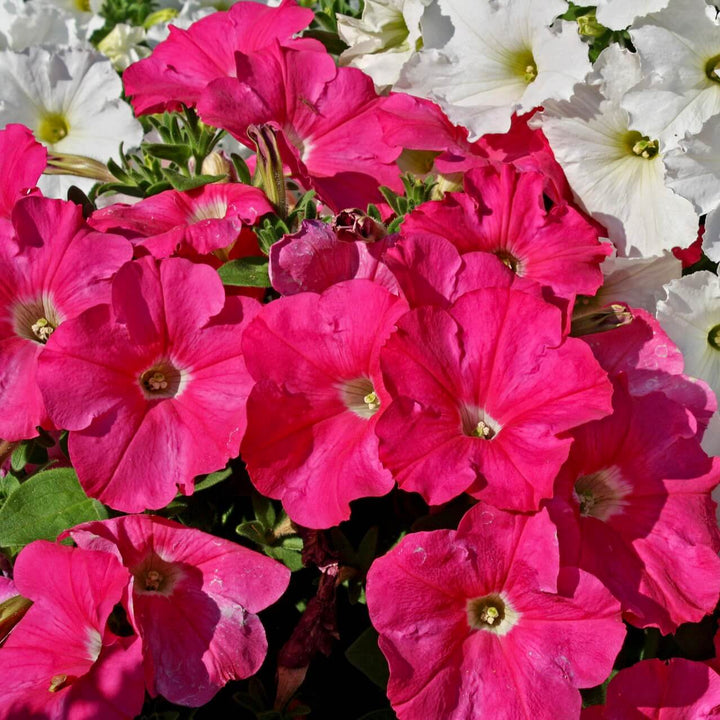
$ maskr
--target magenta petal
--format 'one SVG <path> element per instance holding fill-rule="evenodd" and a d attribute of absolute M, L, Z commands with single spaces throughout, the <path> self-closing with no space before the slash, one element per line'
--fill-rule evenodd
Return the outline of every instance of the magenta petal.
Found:
<path fill-rule="evenodd" d="M 7 125 L 0 132 L 0 175 L 3 179 L 0 189 L 0 217 L 9 219 L 14 204 L 23 196 L 22 191 L 35 186 L 46 165 L 47 151 L 41 144 L 36 141 L 31 130 L 22 125 L 12 123 Z"/>
<path fill-rule="evenodd" d="M 129 614 L 142 638 L 146 680 L 151 694 L 161 694 L 172 702 L 195 706 L 206 704 L 228 680 L 245 678 L 255 673 L 263 662 L 267 648 L 265 633 L 256 613 L 273 603 L 284 593 L 289 581 L 289 570 L 276 561 L 236 544 L 158 517 L 139 515 L 83 524 L 68 532 L 81 547 L 114 547 L 134 578 Z M 148 586 L 148 573 L 155 571 L 157 586 Z"/>

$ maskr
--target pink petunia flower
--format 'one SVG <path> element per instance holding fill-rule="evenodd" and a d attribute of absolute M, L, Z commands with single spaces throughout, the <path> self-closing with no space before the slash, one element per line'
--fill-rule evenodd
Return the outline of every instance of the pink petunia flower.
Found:
<path fill-rule="evenodd" d="M 307 291 L 319 293 L 339 282 L 355 278 L 367 278 L 385 287 L 391 292 L 398 294 L 397 282 L 383 260 L 385 253 L 394 243 L 394 237 L 385 237 L 369 241 L 356 237 L 344 237 L 350 234 L 339 232 L 324 222 L 306 219 L 298 232 L 283 237 L 270 248 L 270 278 L 274 289 L 285 296 Z"/>
<path fill-rule="evenodd" d="M 239 297 L 226 298 L 222 284 L 214 269 L 179 258 L 158 261 L 148 257 L 124 265 L 113 282 L 111 304 L 97 306 L 61 326 L 46 349 L 39 370 L 39 381 L 51 418 L 60 427 L 70 430 L 69 454 L 85 492 L 122 511 L 131 512 L 168 505 L 179 487 L 184 494 L 192 494 L 195 475 L 215 471 L 237 454 L 245 426 L 245 401 L 252 382 L 242 357 L 240 343 L 244 326 L 260 307 L 256 301 Z"/>
<path fill-rule="evenodd" d="M 533 280 L 551 289 L 556 296 L 572 301 L 576 294 L 594 295 L 604 280 L 599 264 L 612 252 L 609 243 L 599 243 L 597 228 L 569 204 L 555 204 L 547 211 L 544 205 L 545 176 L 533 171 L 520 172 L 510 164 L 473 169 L 465 175 L 465 193 L 449 193 L 443 200 L 425 203 L 414 210 L 403 222 L 400 233 L 407 237 L 419 232 L 450 240 L 460 252 L 481 251 L 491 253 L 521 277 Z"/>
<path fill-rule="evenodd" d="M 51 720 L 98 718 L 110 720 L 132 720 L 141 710 L 144 698 L 141 649 L 136 637 L 118 637 L 107 629 L 107 621 L 129 580 L 128 573 L 112 554 L 67 547 L 37 540 L 22 550 L 15 564 L 15 581 L 18 591 L 34 602 L 23 619 L 17 624 L 0 650 L 4 687 L 0 700 L 0 719 L 9 720 L 20 718 L 47 718 Z"/>
<path fill-rule="evenodd" d="M 580 714 L 581 698 L 577 688 L 595 686 L 608 676 L 625 634 L 616 601 L 596 579 L 581 571 L 558 573 L 558 552 L 555 530 L 545 511 L 531 516 L 509 514 L 480 503 L 465 515 L 456 531 L 444 530 L 408 534 L 394 549 L 374 562 L 368 574 L 367 600 L 371 621 L 380 634 L 379 644 L 391 667 L 387 694 L 400 720 L 503 718 L 543 720 L 574 720 Z"/>
<path fill-rule="evenodd" d="M 208 702 L 229 680 L 249 677 L 259 669 L 267 652 L 266 632 L 256 614 L 278 600 L 289 584 L 290 572 L 284 565 L 270 558 L 231 542 L 159 517 L 138 515 L 79 525 L 66 533 L 81 547 L 113 553 L 130 572 L 130 587 L 124 602 L 129 619 L 142 639 L 145 679 L 150 695 L 160 694 L 172 702 L 192 706 L 200 706 Z"/>
<path fill-rule="evenodd" d="M 250 53 L 277 41 L 310 50 L 325 50 L 321 44 L 311 39 L 292 39 L 293 35 L 305 29 L 313 19 L 312 9 L 298 7 L 295 0 L 284 0 L 280 7 L 274 8 L 254 2 L 237 2 L 226 12 L 216 12 L 196 22 L 186 31 L 170 25 L 170 36 L 156 47 L 151 56 L 131 65 L 123 74 L 123 84 L 137 115 L 180 109 L 182 104 L 194 108 L 205 87 L 213 80 L 224 77 L 234 77 L 236 71 L 235 52 Z"/>
<path fill-rule="evenodd" d="M 0 241 L 0 404 L 3 408 L 0 418 L 0 437 L 12 441 L 37 436 L 37 426 L 52 428 L 37 382 L 37 365 L 49 339 L 60 324 L 98 303 L 107 302 L 110 295 L 110 279 L 123 263 L 131 259 L 132 247 L 123 237 L 95 232 L 85 224 L 80 207 L 68 202 L 35 196 L 18 200 L 12 214 L 12 234 Z"/>
<path fill-rule="evenodd" d="M 688 410 L 688 420 L 701 440 L 710 419 L 717 408 L 717 400 L 714 393 L 704 381 L 684 375 L 684 360 L 681 352 L 650 313 L 638 308 L 631 308 L 633 321 L 610 331 L 587 335 L 582 338 L 591 348 L 597 360 L 612 379 L 622 376 L 626 377 L 630 393 L 635 396 L 642 396 L 654 392 L 661 392 Z"/>
<path fill-rule="evenodd" d="M 254 224 L 259 217 L 274 210 L 262 190 L 237 183 L 208 184 L 186 192 L 169 190 L 147 198 L 133 205 L 115 204 L 95 212 L 88 223 L 99 230 L 117 232 L 127 235 L 136 246 L 143 247 L 156 258 L 163 258 L 177 253 L 183 255 L 190 253 L 202 255 L 218 250 L 231 249 L 244 227 Z"/>
<path fill-rule="evenodd" d="M 266 126 L 276 133 L 280 157 L 295 178 L 317 191 L 321 199 L 335 211 L 351 207 L 365 208 L 368 203 L 383 201 L 377 186 L 386 185 L 398 190 L 402 189 L 396 160 L 401 151 L 400 147 L 385 142 L 379 116 L 384 99 L 377 96 L 371 78 L 355 68 L 337 67 L 330 54 L 287 48 L 276 43 L 253 54 L 236 53 L 237 77 L 216 80 L 209 84 L 198 102 L 198 112 L 205 122 L 228 131 L 239 141 L 249 146 L 248 128 Z"/>
<path fill-rule="evenodd" d="M 720 710 L 720 676 L 705 664 L 681 658 L 674 658 L 668 661 L 656 659 L 645 660 L 620 671 L 610 682 L 607 689 L 607 700 L 604 706 L 592 706 L 582 711 L 582 720 L 677 720 L 706 720 L 717 717 Z"/>
<path fill-rule="evenodd" d="M 685 409 L 659 392 L 633 398 L 623 382 L 615 382 L 613 400 L 614 414 L 571 431 L 574 441 L 570 455 L 557 478 L 555 498 L 549 504 L 550 514 L 558 528 L 562 564 L 577 566 L 597 576 L 620 601 L 627 620 L 638 627 L 657 626 L 663 634 L 674 632 L 682 622 L 696 622 L 713 611 L 720 597 L 720 538 L 710 493 L 720 480 L 720 462 L 713 465 L 702 449 L 693 429 L 688 424 Z"/>
<path fill-rule="evenodd" d="M 22 125 L 13 123 L 0 130 L 0 176 L 3 180 L 0 184 L 0 229 L 5 230 L 5 221 L 10 219 L 15 203 L 33 189 L 46 166 L 47 158 L 47 149 L 36 141 L 31 130 Z"/>
<path fill-rule="evenodd" d="M 296 522 L 310 528 L 327 528 L 350 517 L 349 502 L 357 498 L 384 495 L 392 489 L 394 480 L 378 459 L 375 425 L 389 399 L 379 370 L 379 348 L 390 334 L 398 317 L 408 308 L 403 301 L 380 286 L 362 278 L 336 284 L 322 294 L 302 293 L 282 298 L 264 307 L 248 328 L 243 339 L 243 348 L 250 372 L 257 381 L 248 400 L 248 429 L 241 447 L 251 480 L 262 494 L 281 500 L 289 516 Z"/>
<path fill-rule="evenodd" d="M 573 427 L 606 415 L 611 411 L 609 381 L 582 341 L 563 337 L 560 310 L 536 297 L 509 288 L 497 287 L 466 293 L 447 310 L 433 307 L 417 308 L 400 319 L 397 329 L 380 353 L 384 380 L 393 400 L 377 424 L 380 456 L 402 489 L 420 493 L 429 504 L 441 504 L 466 491 L 501 508 L 526 511 L 537 509 L 541 500 L 551 496 L 554 478 L 567 457 L 571 441 L 564 433 Z"/>

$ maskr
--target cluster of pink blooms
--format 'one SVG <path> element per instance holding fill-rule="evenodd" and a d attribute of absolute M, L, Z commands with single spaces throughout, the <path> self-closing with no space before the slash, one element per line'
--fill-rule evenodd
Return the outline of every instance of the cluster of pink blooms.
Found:
<path fill-rule="evenodd" d="M 391 669 L 387 694 L 399 719 L 502 717 L 556 720 L 581 716 L 581 689 L 607 680 L 627 632 L 624 622 L 669 633 L 714 611 L 720 594 L 720 538 L 710 493 L 720 480 L 720 464 L 704 454 L 700 442 L 717 400 L 706 384 L 684 375 L 682 355 L 648 312 L 627 307 L 605 311 L 606 326 L 578 329 L 576 298 L 594 295 L 604 282 L 600 266 L 611 250 L 599 225 L 579 209 L 542 133 L 516 117 L 509 133 L 471 141 L 433 103 L 403 94 L 378 95 L 370 78 L 355 68 L 339 67 L 318 41 L 294 37 L 312 20 L 312 12 L 285 0 L 277 9 L 246 2 L 177 31 L 123 75 L 137 115 L 194 106 L 203 122 L 224 129 L 253 150 L 258 135 L 275 148 L 286 172 L 302 189 L 313 190 L 333 221 L 309 220 L 270 248 L 270 279 L 278 298 L 268 303 L 222 286 L 217 260 L 260 254 L 253 228 L 274 207 L 261 189 L 231 182 L 157 194 L 131 205 L 115 204 L 84 217 L 80 205 L 42 197 L 33 187 L 46 164 L 45 151 L 21 125 L 0 131 L 0 438 L 17 441 L 37 436 L 37 428 L 69 431 L 69 457 L 86 494 L 123 514 L 165 508 L 179 492 L 192 495 L 196 476 L 217 470 L 239 455 L 257 491 L 279 502 L 296 525 L 321 531 L 351 518 L 351 501 L 388 494 L 396 485 L 436 507 L 467 493 L 475 502 L 455 530 L 412 532 L 372 565 L 367 578 L 367 607 Z M 242 546 L 155 516 L 129 514 L 68 529 L 77 547 L 38 541 L 22 549 L 0 599 L 19 594 L 34 603 L 0 648 L 5 677 L 0 717 L 131 718 L 141 711 L 145 691 L 191 707 L 205 704 L 228 680 L 250 677 L 263 662 L 268 645 L 257 613 L 283 596 L 291 575 L 282 564 Z M 668 665 L 653 659 L 624 670 L 609 685 L 607 705 L 582 712 L 589 718 L 701 718 L 720 705 L 720 678 L 713 667 L 678 659 Z M 357 209 L 375 203 L 385 218 L 392 216 L 378 186 L 402 191 L 401 173 L 421 162 L 454 190 L 411 211 L 395 234 Z"/>

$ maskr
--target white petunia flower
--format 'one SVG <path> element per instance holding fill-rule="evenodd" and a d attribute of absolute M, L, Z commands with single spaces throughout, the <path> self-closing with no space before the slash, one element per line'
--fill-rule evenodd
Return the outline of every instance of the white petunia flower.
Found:
<path fill-rule="evenodd" d="M 629 26 L 635 18 L 641 18 L 651 13 L 661 10 L 667 6 L 669 0 L 597 0 L 596 18 L 601 24 L 613 30 L 620 30 Z"/>
<path fill-rule="evenodd" d="M 650 257 L 659 255 L 675 246 L 688 247 L 697 237 L 698 218 L 691 203 L 666 187 L 663 160 L 657 140 L 630 128 L 628 114 L 619 104 L 625 93 L 640 80 L 638 57 L 613 44 L 598 57 L 595 74 L 588 83 L 576 86 L 576 92 L 570 102 L 546 103 L 544 112 L 538 121 L 549 141 L 556 158 L 564 170 L 575 195 L 588 212 L 604 225 L 620 256 L 631 257 Z"/>
<path fill-rule="evenodd" d="M 623 302 L 632 307 L 642 308 L 654 314 L 658 301 L 665 296 L 664 286 L 672 280 L 680 278 L 682 273 L 682 263 L 672 253 L 668 252 L 660 256 L 644 258 L 621 258 L 614 255 L 605 259 L 601 266 L 604 276 L 604 283 L 595 296 L 595 302 L 603 306 L 614 302 Z"/>
<path fill-rule="evenodd" d="M 73 18 L 58 8 L 40 5 L 32 0 L 25 2 L 21 0 L 0 0 L 0 50 L 8 50 L 20 51 L 32 45 L 46 44 L 51 45 L 73 45 L 79 42 L 77 23 Z"/>
<path fill-rule="evenodd" d="M 149 47 L 140 44 L 145 40 L 146 33 L 143 27 L 133 26 L 118 22 L 109 34 L 104 37 L 97 45 L 97 49 L 110 60 L 114 68 L 119 71 L 125 70 L 131 64 L 150 55 L 151 51 Z"/>
<path fill-rule="evenodd" d="M 704 253 L 714 262 L 720 262 L 720 206 L 707 215 L 702 247 Z"/>
<path fill-rule="evenodd" d="M 441 106 L 452 121 L 469 129 L 472 139 L 487 133 L 505 132 L 509 129 L 512 113 L 530 111 L 550 98 L 566 99 L 571 96 L 574 84 L 583 80 L 590 69 L 586 47 L 579 38 L 575 24 L 553 20 L 568 8 L 564 0 L 498 0 L 494 2 L 471 0 L 439 0 L 440 11 L 450 19 L 454 29 L 453 37 L 440 49 L 423 50 L 406 64 L 396 88 L 433 100 Z"/>
<path fill-rule="evenodd" d="M 21 123 L 32 129 L 36 137 L 52 153 L 83 155 L 104 162 L 111 158 L 118 159 L 120 142 L 127 148 L 139 144 L 143 133 L 128 104 L 120 98 L 122 87 L 120 79 L 109 61 L 97 52 L 81 49 L 49 50 L 33 46 L 20 53 L 0 51 L 0 127 L 10 123 Z M 71 183 L 88 190 L 93 184 L 92 180 L 63 176 L 44 176 L 38 184 L 47 195 L 62 196 Z"/>
<path fill-rule="evenodd" d="M 685 360 L 685 373 L 704 380 L 716 394 L 720 394 L 720 278 L 712 272 L 700 271 L 671 282 L 666 288 L 667 298 L 658 302 L 657 317 L 663 328 L 683 353 Z"/>
<path fill-rule="evenodd" d="M 95 30 L 102 28 L 105 22 L 104 18 L 100 14 L 104 0 L 28 0 L 28 4 L 36 5 L 40 13 L 60 10 L 65 16 L 73 19 L 78 30 L 78 35 L 81 40 L 88 40 Z M 37 41 L 31 44 L 38 44 L 42 41 Z"/>
<path fill-rule="evenodd" d="M 640 58 L 643 74 L 642 83 L 623 99 L 623 107 L 629 111 L 633 125 L 641 123 L 646 132 L 660 139 L 668 149 L 675 146 L 689 133 L 698 133 L 706 119 L 720 114 L 720 23 L 717 10 L 701 0 L 672 0 L 667 8 L 645 18 L 629 31 Z"/>
<path fill-rule="evenodd" d="M 412 55 L 419 51 L 423 45 L 420 22 L 426 7 L 432 0 L 366 0 L 361 19 L 339 14 L 337 16 L 339 37 L 350 47 L 340 55 L 340 65 L 350 65 L 360 69 L 372 77 L 377 86 L 391 86 L 399 79 L 402 68 Z"/>

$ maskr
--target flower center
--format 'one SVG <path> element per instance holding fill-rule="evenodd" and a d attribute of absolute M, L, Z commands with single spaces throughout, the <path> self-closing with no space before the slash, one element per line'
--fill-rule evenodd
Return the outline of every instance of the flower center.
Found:
<path fill-rule="evenodd" d="M 63 674 L 59 674 L 52 677 L 48 689 L 49 692 L 57 692 L 69 686 L 74 678 L 69 677 L 68 675 Z"/>
<path fill-rule="evenodd" d="M 519 261 L 513 254 L 506 250 L 499 250 L 494 253 L 497 258 L 507 267 L 513 272 L 517 274 L 518 273 Z"/>
<path fill-rule="evenodd" d="M 169 361 L 160 361 L 143 373 L 139 379 L 140 385 L 147 399 L 159 399 L 175 397 L 180 391 L 183 379 L 183 373 L 179 370 Z"/>
<path fill-rule="evenodd" d="M 369 378 L 362 377 L 347 381 L 338 386 L 342 400 L 348 410 L 365 419 L 369 419 L 379 410 L 381 402 L 379 397 L 375 391 L 372 382 Z"/>
<path fill-rule="evenodd" d="M 472 629 L 489 631 L 499 635 L 506 635 L 518 621 L 519 615 L 499 593 L 492 593 L 488 595 L 468 600 L 466 606 L 468 624 Z"/>
<path fill-rule="evenodd" d="M 624 137 L 624 145 L 628 152 L 633 154 L 638 157 L 649 160 L 655 157 L 659 151 L 659 145 L 658 140 L 652 140 L 647 136 L 643 135 L 637 131 L 629 131 Z"/>
<path fill-rule="evenodd" d="M 720 55 L 716 55 L 709 59 L 705 67 L 706 76 L 711 80 L 715 82 L 720 83 Z"/>
<path fill-rule="evenodd" d="M 528 85 L 535 81 L 538 73 L 537 66 L 531 50 L 527 49 L 518 52 L 513 55 L 510 65 L 511 71 Z"/>
<path fill-rule="evenodd" d="M 478 438 L 486 440 L 492 440 L 500 430 L 500 425 L 483 410 L 470 405 L 462 405 L 460 411 L 463 434 L 469 437 Z"/>
<path fill-rule="evenodd" d="M 145 573 L 145 591 L 157 591 L 160 589 L 164 579 L 162 575 L 155 570 L 150 570 Z"/>
<path fill-rule="evenodd" d="M 629 503 L 625 498 L 632 490 L 632 486 L 624 478 L 620 469 L 616 466 L 610 467 L 581 477 L 576 481 L 574 489 L 574 497 L 579 506 L 580 515 L 587 517 L 592 517 L 605 521 L 616 515 L 621 514 Z"/>
<path fill-rule="evenodd" d="M 221 198 L 217 198 L 206 202 L 202 205 L 194 209 L 193 213 L 188 218 L 188 222 L 192 224 L 205 220 L 212 219 L 221 219 L 226 217 L 228 207 L 225 199 Z"/>
<path fill-rule="evenodd" d="M 49 338 L 61 322 L 59 314 L 54 307 L 52 301 L 48 296 L 36 300 L 20 302 L 14 307 L 14 329 L 17 336 L 42 344 L 46 344 Z"/>
<path fill-rule="evenodd" d="M 139 565 L 135 566 L 132 570 L 134 578 L 134 592 L 141 594 L 150 593 L 170 596 L 177 582 L 186 575 L 178 563 L 168 562 L 152 550 Z"/>
<path fill-rule="evenodd" d="M 90 4 L 90 0 L 74 0 L 74 5 L 78 11 L 86 12 L 90 12 L 91 10 Z"/>
<path fill-rule="evenodd" d="M 711 328 L 708 333 L 707 340 L 709 345 L 716 350 L 720 350 L 720 323 Z"/>
<path fill-rule="evenodd" d="M 69 131 L 69 127 L 63 115 L 56 113 L 50 113 L 41 118 L 37 131 L 37 136 L 41 141 L 52 145 L 58 142 L 67 136 Z"/>

